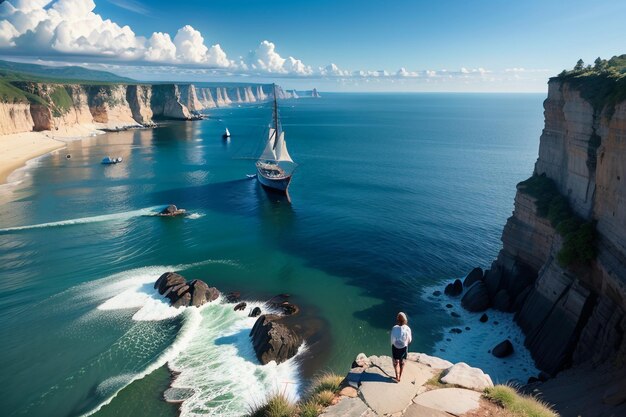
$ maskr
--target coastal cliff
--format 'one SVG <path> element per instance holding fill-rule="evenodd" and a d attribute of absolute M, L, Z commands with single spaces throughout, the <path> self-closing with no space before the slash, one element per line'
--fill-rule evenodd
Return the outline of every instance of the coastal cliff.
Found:
<path fill-rule="evenodd" d="M 623 209 L 626 197 L 626 184 L 622 178 L 626 172 L 626 101 L 597 104 L 584 97 L 584 90 L 580 85 L 580 80 L 558 77 L 550 79 L 548 96 L 544 103 L 545 125 L 540 140 L 539 155 L 532 179 L 518 185 L 513 215 L 508 220 L 502 236 L 503 247 L 497 259 L 485 274 L 485 281 L 491 297 L 504 289 L 513 302 L 517 321 L 526 334 L 526 345 L 531 351 L 538 367 L 554 374 L 565 368 L 589 361 L 600 364 L 610 360 L 622 366 L 626 359 L 626 213 Z M 589 244 L 590 258 L 585 260 L 584 252 L 575 252 L 570 258 L 563 255 L 568 248 L 570 236 L 562 230 L 567 224 L 555 221 L 558 197 L 564 197 L 573 216 L 594 227 Z M 547 213 L 542 213 L 538 204 L 543 197 L 533 190 L 529 181 L 551 181 L 560 195 L 548 202 Z M 584 242 L 573 242 L 581 247 Z"/>
<path fill-rule="evenodd" d="M 88 126 L 93 129 L 112 130 L 154 125 L 154 120 L 193 120 L 203 110 L 243 103 L 251 103 L 270 100 L 273 96 L 271 85 L 205 86 L 198 86 L 191 84 L 117 84 L 75 83 L 35 82 L 19 80 L 10 82 L 11 97 L 0 97 L 0 134 L 9 134 L 34 131 L 65 131 L 74 126 Z M 279 99 L 294 98 L 293 94 L 285 92 L 281 87 L 277 86 L 277 95 Z"/>

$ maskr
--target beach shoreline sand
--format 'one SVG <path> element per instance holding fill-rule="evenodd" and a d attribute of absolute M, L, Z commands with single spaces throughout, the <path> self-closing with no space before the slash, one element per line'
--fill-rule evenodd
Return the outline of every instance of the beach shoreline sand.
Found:
<path fill-rule="evenodd" d="M 106 133 L 95 125 L 77 125 L 70 127 L 66 127 L 57 131 L 44 131 L 36 132 L 32 131 L 0 135 L 0 185 L 5 185 L 10 183 L 9 179 L 14 172 L 26 166 L 29 161 L 38 158 L 65 147 L 68 142 L 87 138 Z"/>

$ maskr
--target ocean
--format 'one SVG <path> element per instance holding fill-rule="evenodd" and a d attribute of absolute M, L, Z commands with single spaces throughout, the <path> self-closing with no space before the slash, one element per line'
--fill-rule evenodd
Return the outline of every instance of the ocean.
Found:
<path fill-rule="evenodd" d="M 463 312 L 456 301 L 431 294 L 478 265 L 486 269 L 499 252 L 502 228 L 512 211 L 516 184 L 531 175 L 543 122 L 542 94 L 327 94 L 319 99 L 285 100 L 279 105 L 290 154 L 299 165 L 290 187 L 290 201 L 266 192 L 245 174 L 255 173 L 253 156 L 259 155 L 272 108 L 263 103 L 208 111 L 210 119 L 194 122 L 168 122 L 161 128 L 110 133 L 69 143 L 67 148 L 38 159 L 11 177 L 14 183 L 0 187 L 0 378 L 0 408 L 3 416 L 108 416 L 175 416 L 178 407 L 160 400 L 171 379 L 169 367 L 177 373 L 173 386 L 194 389 L 195 395 L 182 405 L 182 415 L 239 416 L 269 393 L 279 391 L 296 398 L 314 373 L 329 370 L 345 374 L 357 353 L 389 354 L 389 330 L 398 311 L 406 311 L 415 338 L 410 349 L 481 367 L 497 381 L 522 380 L 536 372 L 510 315 L 499 313 L 486 324 L 479 323 L 476 315 Z M 179 310 L 168 307 L 152 289 L 153 282 L 165 271 L 177 271 L 188 279 L 199 278 L 225 293 L 238 290 L 250 305 L 260 305 L 275 294 L 288 293 L 301 310 L 299 321 L 310 335 L 297 357 L 282 364 L 258 365 L 247 335 L 255 320 L 221 302 Z M 487 350 L 507 336 L 515 341 L 516 353 L 505 361 L 491 357 Z M 185 218 L 162 218 L 151 215 L 169 203 L 187 209 Z M 124 157 L 121 164 L 105 166 L 99 163 L 107 155 Z M 228 142 L 220 137 L 226 125 L 233 136 Z M 451 317 L 448 302 L 461 317 Z M 459 335 L 448 332 L 454 326 L 463 330 Z"/>

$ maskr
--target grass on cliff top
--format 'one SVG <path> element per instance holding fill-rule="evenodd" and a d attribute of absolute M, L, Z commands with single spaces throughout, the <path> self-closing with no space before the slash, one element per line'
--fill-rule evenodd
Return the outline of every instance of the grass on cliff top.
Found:
<path fill-rule="evenodd" d="M 72 100 L 64 86 L 57 86 L 50 94 L 50 99 L 53 105 L 53 114 L 57 117 L 62 115 L 68 112 L 73 105 Z"/>
<path fill-rule="evenodd" d="M 612 115 L 615 105 L 620 102 L 626 100 L 626 53 L 625 55 L 615 56 L 608 60 L 597 58 L 593 66 L 585 64 L 581 59 L 572 70 L 565 70 L 558 75 L 555 79 L 565 82 L 580 92 L 581 96 L 592 104 L 594 110 L 598 113 L 606 107 L 610 116 Z"/>
<path fill-rule="evenodd" d="M 577 263 L 587 264 L 596 258 L 597 251 L 595 243 L 596 235 L 594 222 L 585 221 L 573 212 L 566 197 L 560 194 L 555 182 L 543 174 L 536 175 L 518 184 L 518 189 L 536 199 L 535 203 L 538 215 L 549 220 L 551 224 L 563 238 L 563 245 L 557 256 L 560 266 L 567 267 Z"/>
<path fill-rule="evenodd" d="M 24 103 L 41 104 L 46 105 L 45 101 L 39 97 L 30 93 L 24 91 L 20 89 L 8 82 L 1 78 L 0 79 L 0 102 L 11 103 Z"/>
<path fill-rule="evenodd" d="M 256 405 L 252 407 L 247 415 L 249 417 L 315 417 L 319 415 L 323 412 L 324 408 L 332 404 L 341 388 L 344 377 L 331 373 L 323 373 L 315 378 L 307 391 L 307 395 L 300 401 L 296 403 L 291 402 L 283 393 L 277 393 L 271 396 L 262 404 Z"/>
<path fill-rule="evenodd" d="M 516 417 L 558 417 L 558 413 L 554 411 L 545 403 L 533 397 L 520 394 L 511 386 L 503 385 L 497 385 L 485 390 L 484 397 L 506 410 Z"/>

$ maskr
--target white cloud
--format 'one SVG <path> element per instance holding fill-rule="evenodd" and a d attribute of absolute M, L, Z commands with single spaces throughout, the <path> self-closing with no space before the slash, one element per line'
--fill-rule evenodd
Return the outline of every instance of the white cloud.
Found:
<path fill-rule="evenodd" d="M 305 75 L 312 75 L 313 71 L 310 66 L 305 65 L 302 61 L 290 56 L 288 58 L 284 58 L 276 51 L 275 44 L 264 39 L 255 50 L 250 52 L 246 63 L 246 68 L 262 72 L 278 74 Z"/>
<path fill-rule="evenodd" d="M 318 70 L 319 74 L 323 76 L 334 77 L 346 77 L 350 76 L 350 71 L 340 69 L 336 64 L 332 63 L 324 67 L 320 67 Z"/>
<path fill-rule="evenodd" d="M 403 67 L 397 71 L 396 76 L 399 77 L 404 78 L 417 77 L 420 75 L 416 72 L 408 71 Z"/>
<path fill-rule="evenodd" d="M 233 65 L 219 45 L 205 46 L 202 34 L 188 24 L 177 31 L 173 41 L 168 33 L 155 32 L 148 38 L 136 35 L 129 26 L 122 26 L 93 12 L 96 6 L 93 0 L 7 0 L 0 4 L 0 47 L 4 50 L 11 49 L 18 54 L 44 52 L 48 54 L 89 55 L 127 61 L 142 61 L 213 66 L 226 68 Z"/>

